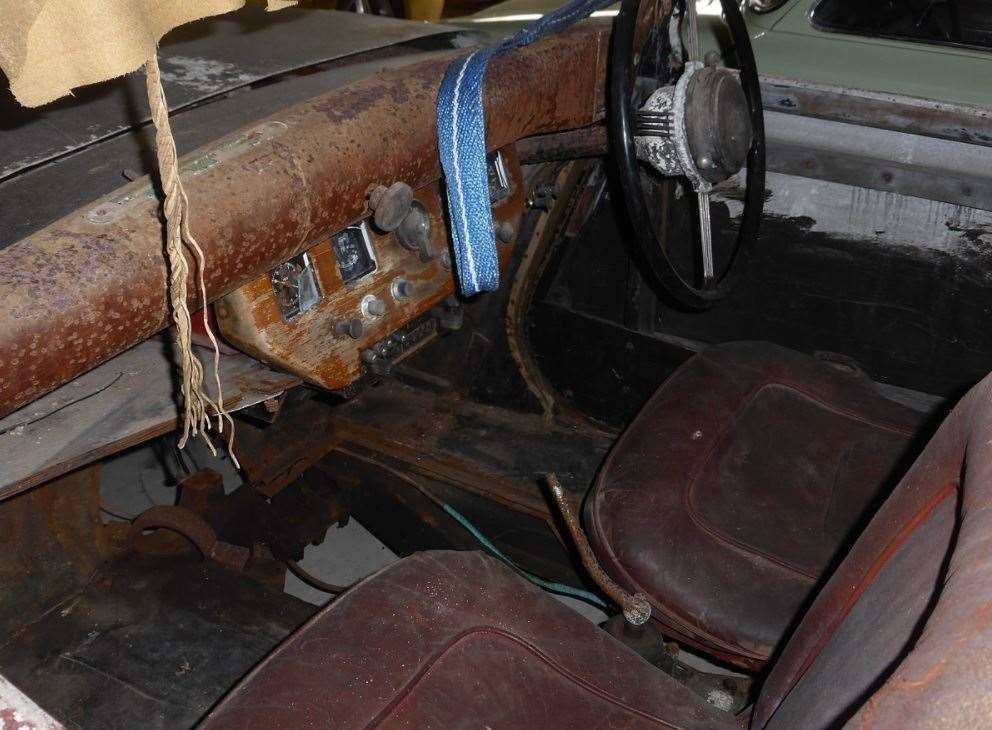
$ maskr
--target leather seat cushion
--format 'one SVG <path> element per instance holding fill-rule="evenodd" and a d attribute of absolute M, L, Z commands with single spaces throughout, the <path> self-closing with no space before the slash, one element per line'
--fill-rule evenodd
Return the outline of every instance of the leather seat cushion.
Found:
<path fill-rule="evenodd" d="M 586 521 L 594 547 L 608 572 L 629 589 L 646 593 L 658 610 L 654 613 L 675 635 L 739 665 L 755 667 L 765 662 L 801 612 L 827 569 L 845 552 L 908 465 L 912 442 L 921 425 L 918 414 L 881 396 L 865 377 L 767 343 L 737 343 L 713 348 L 692 358 L 652 397 L 615 446 L 602 469 L 586 509 Z"/>
<path fill-rule="evenodd" d="M 475 552 L 428 552 L 408 557 L 366 580 L 337 599 L 292 636 L 250 674 L 205 718 L 202 728 L 292 727 L 297 728 L 355 727 L 422 728 L 541 727 L 624 728 L 735 728 L 734 718 L 716 710 L 578 614 L 531 585 L 498 561 Z"/>
<path fill-rule="evenodd" d="M 990 375 L 959 402 L 819 593 L 767 675 L 754 710 L 751 728 L 846 728 L 878 730 L 917 728 L 970 729 L 992 727 L 992 492 L 992 379 Z"/>

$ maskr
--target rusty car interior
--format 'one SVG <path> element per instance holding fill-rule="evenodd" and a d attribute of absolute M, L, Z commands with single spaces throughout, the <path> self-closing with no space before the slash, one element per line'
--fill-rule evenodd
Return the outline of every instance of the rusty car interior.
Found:
<path fill-rule="evenodd" d="M 761 75 L 738 1 L 717 3 L 725 48 L 703 50 L 693 1 L 622 0 L 615 12 L 578 0 L 496 47 L 509 31 L 303 7 L 271 13 L 252 6 L 178 27 L 163 39 L 158 56 L 190 219 L 203 259 L 180 278 L 193 329 L 177 331 L 164 179 L 141 77 L 121 76 L 37 109 L 0 101 L 0 729 L 47 728 L 966 728 L 992 727 L 992 379 L 992 184 L 978 172 L 944 173 L 921 162 L 885 165 L 830 151 L 826 138 L 902 140 L 976 161 L 992 155 L 992 110 Z M 188 339 L 223 428 L 183 437 L 183 336 Z M 361 570 L 337 537 L 358 529 L 386 560 Z M 315 568 L 317 550 L 344 565 L 344 579 Z M 463 155 L 458 136 L 479 135 L 478 157 Z M 462 117 L 477 92 L 484 128 Z M 479 84 L 462 83 L 481 62 Z"/>

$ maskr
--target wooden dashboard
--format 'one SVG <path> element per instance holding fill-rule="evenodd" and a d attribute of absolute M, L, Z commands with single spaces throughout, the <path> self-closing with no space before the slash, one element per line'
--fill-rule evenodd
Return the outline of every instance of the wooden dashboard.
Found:
<path fill-rule="evenodd" d="M 433 337 L 445 324 L 445 300 L 456 292 L 456 273 L 453 269 L 441 185 L 438 181 L 413 192 L 415 211 L 426 222 L 427 234 L 420 248 L 404 242 L 401 231 L 380 231 L 370 215 L 354 222 L 344 231 L 327 237 L 291 262 L 294 282 L 287 286 L 280 285 L 281 268 L 265 273 L 214 303 L 222 335 L 240 350 L 327 390 L 344 391 L 362 378 L 378 376 Z M 492 211 L 501 265 L 505 270 L 519 228 L 524 206 L 523 179 L 513 146 L 498 151 L 489 161 L 497 180 Z M 353 278 L 355 254 L 350 247 L 343 251 L 334 244 L 340 237 L 367 248 L 371 270 Z M 301 287 L 306 293 L 306 311 L 300 311 Z"/>
<path fill-rule="evenodd" d="M 434 236 L 447 235 L 440 209 L 440 173 L 435 132 L 435 99 L 449 61 L 467 51 L 451 51 L 358 81 L 278 112 L 253 127 L 228 136 L 183 158 L 182 173 L 192 208 L 192 229 L 206 256 L 207 301 L 221 300 L 223 331 L 245 350 L 327 387 L 339 388 L 358 373 L 360 354 L 390 334 L 390 328 L 428 311 L 453 290 L 454 280 L 438 260 L 419 263 L 398 250 L 387 235 L 375 236 L 372 245 L 381 265 L 374 277 L 348 284 L 338 281 L 324 245 L 332 235 L 369 215 L 369 193 L 377 186 L 406 181 L 432 215 Z M 0 251 L 0 417 L 12 411 L 155 334 L 169 324 L 160 203 L 151 181 L 145 176 Z M 506 150 L 523 137 L 589 125 L 602 118 L 610 24 L 590 22 L 493 59 L 486 76 L 484 92 L 488 150 Z M 266 273 L 306 251 L 312 253 L 324 303 L 298 323 L 281 321 L 268 298 Z M 370 293 L 386 304 L 378 320 L 366 322 L 359 339 L 338 337 L 330 329 L 355 310 Z M 392 301 L 387 292 L 400 271 L 420 288 L 404 302 Z M 204 306 L 192 278 L 188 285 L 191 311 Z M 498 215 L 517 216 L 508 207 Z"/>

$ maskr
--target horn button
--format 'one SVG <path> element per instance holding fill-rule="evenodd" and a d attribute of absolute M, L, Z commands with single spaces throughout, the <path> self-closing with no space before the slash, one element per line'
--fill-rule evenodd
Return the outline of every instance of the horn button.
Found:
<path fill-rule="evenodd" d="M 709 68 L 704 68 L 693 76 L 688 89 L 685 122 L 689 148 L 700 175 L 711 183 L 717 183 L 738 172 L 744 165 L 752 139 L 751 126 L 746 98 L 739 82 L 731 72 Z"/>
<path fill-rule="evenodd" d="M 688 177 L 697 191 L 705 191 L 742 169 L 752 142 L 752 132 L 746 96 L 735 73 L 728 69 L 708 67 L 692 62 L 676 85 L 663 87 L 654 92 L 636 114 L 635 145 L 638 158 L 650 164 L 665 176 L 684 175 Z"/>

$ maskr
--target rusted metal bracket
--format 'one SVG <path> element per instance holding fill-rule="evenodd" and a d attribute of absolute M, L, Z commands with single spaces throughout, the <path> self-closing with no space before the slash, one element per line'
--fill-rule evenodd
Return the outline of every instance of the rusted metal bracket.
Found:
<path fill-rule="evenodd" d="M 129 531 L 129 539 L 133 544 L 146 530 L 162 528 L 176 532 L 190 541 L 206 559 L 210 559 L 235 570 L 243 571 L 251 554 L 247 548 L 230 544 L 219 540 L 214 531 L 200 515 L 182 506 L 158 505 L 147 510 L 136 518 Z"/>

